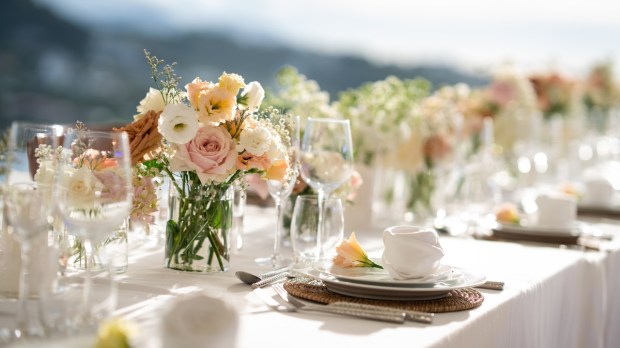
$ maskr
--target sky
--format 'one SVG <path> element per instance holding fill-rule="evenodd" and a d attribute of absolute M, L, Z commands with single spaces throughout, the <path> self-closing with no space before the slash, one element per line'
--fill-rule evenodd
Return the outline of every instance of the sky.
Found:
<path fill-rule="evenodd" d="M 240 0 L 234 1 L 216 0 L 36 0 L 68 18 L 81 23 L 96 26 L 123 26 L 155 35 L 173 35 L 177 33 L 201 31 L 225 31 L 251 43 L 264 38 L 294 47 L 329 54 L 362 56 L 375 63 L 408 66 L 420 64 L 447 64 L 474 71 L 487 70 L 491 67 L 509 63 L 528 72 L 550 69 L 556 69 L 574 74 L 583 74 L 592 64 L 605 60 L 612 60 L 616 67 L 620 66 L 620 0 L 592 0 L 586 1 L 564 0 L 512 0 L 508 1 L 486 0 L 436 0 L 430 1 L 400 0 Z"/>

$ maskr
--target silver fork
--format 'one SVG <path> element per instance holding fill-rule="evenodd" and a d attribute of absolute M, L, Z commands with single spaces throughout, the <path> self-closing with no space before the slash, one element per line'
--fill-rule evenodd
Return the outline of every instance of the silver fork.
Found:
<path fill-rule="evenodd" d="M 280 281 L 286 279 L 290 277 L 293 277 L 293 275 L 286 271 L 282 271 L 284 272 L 277 273 L 274 275 L 264 278 L 259 281 L 252 284 L 252 288 L 256 289 L 257 288 L 261 288 L 266 286 L 271 285 Z"/>
<path fill-rule="evenodd" d="M 328 306 L 324 305 L 306 304 L 291 296 L 284 289 L 281 284 L 275 284 L 271 286 L 286 304 L 286 311 L 308 311 L 321 312 L 349 316 L 359 318 L 394 323 L 404 323 L 406 315 L 404 312 L 383 312 L 372 310 L 356 309 L 341 307 Z"/>
<path fill-rule="evenodd" d="M 397 314 L 405 313 L 405 320 L 416 322 L 429 324 L 433 322 L 434 318 L 434 313 L 400 309 L 376 305 L 364 304 L 340 301 L 330 303 L 327 305 L 319 305 L 322 307 L 330 307 L 345 308 L 353 310 L 370 311 L 375 312 Z M 293 299 L 294 300 L 300 301 L 288 294 L 281 284 L 272 284 L 272 286 L 277 293 L 283 298 L 283 294 L 287 295 L 289 300 Z"/>

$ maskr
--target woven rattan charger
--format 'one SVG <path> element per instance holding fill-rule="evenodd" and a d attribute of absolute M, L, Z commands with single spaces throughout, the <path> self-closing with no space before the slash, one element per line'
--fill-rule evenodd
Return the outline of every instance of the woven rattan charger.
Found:
<path fill-rule="evenodd" d="M 461 311 L 475 308 L 481 305 L 484 299 L 483 295 L 475 289 L 471 288 L 456 289 L 449 292 L 447 296 L 439 299 L 427 300 L 413 300 L 409 301 L 393 300 L 381 300 L 352 297 L 338 294 L 331 291 L 319 280 L 315 279 L 300 277 L 288 280 L 284 285 L 285 290 L 292 295 L 304 299 L 320 303 L 327 304 L 340 301 L 356 303 L 377 305 L 407 310 L 420 311 L 434 313 L 440 313 Z"/>

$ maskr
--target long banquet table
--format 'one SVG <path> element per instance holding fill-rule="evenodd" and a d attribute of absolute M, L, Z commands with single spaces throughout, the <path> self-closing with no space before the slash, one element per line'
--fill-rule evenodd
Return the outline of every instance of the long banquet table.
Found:
<path fill-rule="evenodd" d="M 488 279 L 506 282 L 503 291 L 480 289 L 486 299 L 479 308 L 458 312 L 437 314 L 432 324 L 413 323 L 391 324 L 318 313 L 282 313 L 269 309 L 250 287 L 239 282 L 234 274 L 238 269 L 258 273 L 265 270 L 253 264 L 256 257 L 270 255 L 274 210 L 253 207 L 246 212 L 244 248 L 232 257 L 231 268 L 227 273 L 203 275 L 163 269 L 163 248 L 144 245 L 130 248 L 128 271 L 120 276 L 118 315 L 136 321 L 141 328 L 141 341 L 144 346 L 156 346 L 158 330 L 155 323 L 164 305 L 185 293 L 199 291 L 228 302 L 240 314 L 236 340 L 238 347 L 379 347 L 392 344 L 418 347 L 620 347 L 620 224 L 609 220 L 591 220 L 594 224 L 615 237 L 604 252 L 548 245 L 478 240 L 445 236 L 440 237 L 446 254 L 444 263 L 484 273 Z M 357 230 L 358 239 L 369 253 L 380 251 L 382 230 Z"/>

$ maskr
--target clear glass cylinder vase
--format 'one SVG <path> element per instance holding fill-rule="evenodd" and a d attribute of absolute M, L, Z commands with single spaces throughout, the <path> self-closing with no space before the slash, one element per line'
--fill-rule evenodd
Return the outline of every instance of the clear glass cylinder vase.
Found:
<path fill-rule="evenodd" d="M 183 193 L 171 186 L 169 201 L 169 218 L 166 224 L 165 267 L 182 271 L 209 273 L 228 271 L 230 260 L 231 232 L 233 224 L 233 189 L 230 185 L 226 187 L 206 187 L 195 194 Z"/>

